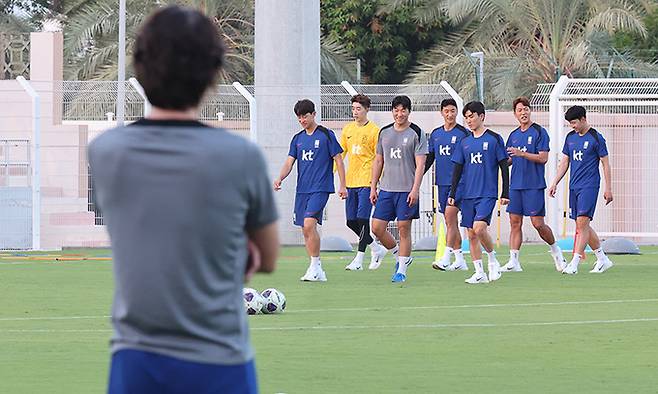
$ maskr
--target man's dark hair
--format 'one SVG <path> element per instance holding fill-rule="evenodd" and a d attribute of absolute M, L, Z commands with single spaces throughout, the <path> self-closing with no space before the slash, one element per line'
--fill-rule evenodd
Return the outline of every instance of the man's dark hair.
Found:
<path fill-rule="evenodd" d="M 518 97 L 513 101 L 513 105 L 512 107 L 513 111 L 516 111 L 516 108 L 519 103 L 520 103 L 529 108 L 531 108 L 530 102 L 528 98 L 524 96 L 520 96 L 522 97 Z"/>
<path fill-rule="evenodd" d="M 298 100 L 294 107 L 294 113 L 298 116 L 300 116 L 315 112 L 315 108 L 314 104 L 311 100 L 307 99 Z"/>
<path fill-rule="evenodd" d="M 360 104 L 365 108 L 369 109 L 371 105 L 371 100 L 367 95 L 361 94 L 360 93 L 355 95 L 351 98 L 351 103 L 355 103 L 356 102 Z"/>
<path fill-rule="evenodd" d="M 412 107 L 411 105 L 411 101 L 409 97 L 404 95 L 400 95 L 395 97 L 392 102 L 392 107 L 390 108 L 394 109 L 398 106 L 401 105 L 402 107 L 411 111 Z"/>
<path fill-rule="evenodd" d="M 484 104 L 478 101 L 471 101 L 464 106 L 462 113 L 465 117 L 466 113 L 466 112 L 470 111 L 472 113 L 476 113 L 479 115 L 484 115 L 485 113 L 485 109 Z"/>
<path fill-rule="evenodd" d="M 198 105 L 209 86 L 213 84 L 222 65 L 225 48 L 217 29 L 211 20 L 197 10 L 178 6 L 170 6 L 161 9 L 152 14 L 142 26 L 135 43 L 133 61 L 136 75 L 150 102 L 154 106 L 167 109 L 184 110 Z"/>
<path fill-rule="evenodd" d="M 450 98 L 449 99 L 445 99 L 441 101 L 440 108 L 441 110 L 446 107 L 449 106 L 453 106 L 456 108 L 458 107 L 456 102 L 454 99 Z"/>
<path fill-rule="evenodd" d="M 586 110 L 584 107 L 576 105 L 571 107 L 566 111 L 565 116 L 565 120 L 570 121 L 579 119 L 584 118 L 586 118 Z"/>

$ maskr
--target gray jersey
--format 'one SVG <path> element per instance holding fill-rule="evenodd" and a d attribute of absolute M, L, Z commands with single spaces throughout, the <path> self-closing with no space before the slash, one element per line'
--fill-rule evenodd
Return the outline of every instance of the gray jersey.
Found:
<path fill-rule="evenodd" d="M 380 189 L 384 191 L 393 192 L 410 192 L 413 186 L 416 168 L 415 155 L 424 155 L 428 153 L 428 147 L 427 138 L 424 132 L 414 124 L 403 131 L 396 131 L 392 124 L 381 129 L 375 153 L 383 155 L 384 163 L 382 176 L 380 180 Z M 416 127 L 418 132 L 412 128 Z"/>
<path fill-rule="evenodd" d="M 241 364 L 253 358 L 242 294 L 247 255 L 247 231 L 258 229 L 275 221 L 277 215 L 264 158 L 258 147 L 241 137 L 191 121 L 156 121 L 142 120 L 133 125 L 107 131 L 91 142 L 88 151 L 97 202 L 104 216 L 112 245 L 115 286 L 112 319 L 114 330 L 111 346 L 113 352 L 126 348 L 154 352 L 190 361 L 230 365 Z"/>

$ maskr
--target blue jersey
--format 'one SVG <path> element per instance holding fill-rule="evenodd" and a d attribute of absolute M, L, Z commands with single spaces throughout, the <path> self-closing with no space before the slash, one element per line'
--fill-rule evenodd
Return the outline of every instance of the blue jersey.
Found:
<path fill-rule="evenodd" d="M 473 135 L 466 136 L 452 154 L 452 162 L 463 165 L 462 179 L 464 179 L 463 199 L 469 199 L 486 197 L 493 198 L 497 198 L 498 192 L 498 177 L 499 161 L 508 159 L 503 138 L 498 134 L 488 129 L 478 139 Z"/>
<path fill-rule="evenodd" d="M 454 165 L 451 159 L 453 153 L 461 140 L 471 134 L 463 125 L 456 124 L 454 128 L 448 131 L 445 130 L 444 126 L 439 127 L 432 131 L 428 147 L 429 153 L 434 153 L 435 157 L 435 184 L 442 186 L 450 186 L 452 181 L 452 174 Z M 460 183 L 463 184 L 463 177 Z"/>
<path fill-rule="evenodd" d="M 570 161 L 570 179 L 569 188 L 572 190 L 599 187 L 600 183 L 599 162 L 601 157 L 606 157 L 608 154 L 606 142 L 603 136 L 594 129 L 590 127 L 589 131 L 582 136 L 573 130 L 566 137 L 562 153 L 568 156 Z"/>
<path fill-rule="evenodd" d="M 545 165 L 528 160 L 524 158 L 513 156 L 511 174 L 510 189 L 520 190 L 525 189 L 542 189 L 546 188 L 546 184 L 544 174 Z M 519 128 L 515 129 L 510 135 L 507 141 L 506 147 L 518 148 L 522 151 L 534 154 L 544 151 L 546 152 L 550 151 L 549 145 L 550 139 L 546 130 L 534 122 L 527 130 L 523 131 Z"/>
<path fill-rule="evenodd" d="M 319 125 L 310 136 L 305 130 L 300 131 L 292 138 L 288 155 L 296 159 L 297 163 L 297 193 L 334 192 L 333 163 L 334 156 L 343 152 L 343 151 L 335 136 L 334 132 Z"/>

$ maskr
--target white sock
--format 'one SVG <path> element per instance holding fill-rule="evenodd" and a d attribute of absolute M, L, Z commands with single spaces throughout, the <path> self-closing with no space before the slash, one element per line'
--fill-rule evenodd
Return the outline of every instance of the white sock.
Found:
<path fill-rule="evenodd" d="M 411 258 L 410 256 L 400 256 L 399 258 L 399 262 L 397 272 L 406 275 L 407 270 L 409 262 L 410 262 Z"/>
<path fill-rule="evenodd" d="M 520 261 L 519 260 L 519 256 L 520 252 L 519 250 L 510 250 L 510 259 L 516 262 Z"/>
<path fill-rule="evenodd" d="M 574 254 L 572 259 L 571 264 L 573 264 L 577 267 L 580 262 L 581 258 L 580 254 L 576 253 L 577 254 Z"/>
<path fill-rule="evenodd" d="M 489 264 L 493 263 L 497 261 L 495 255 L 495 251 L 492 250 L 491 252 L 486 252 L 488 258 L 488 262 Z"/>
<path fill-rule="evenodd" d="M 555 255 L 561 254 L 562 252 L 560 248 L 557 244 L 558 243 L 554 243 L 550 245 L 549 245 L 552 254 Z"/>
<path fill-rule="evenodd" d="M 453 252 L 455 256 L 457 264 L 458 263 L 460 263 L 464 262 L 464 258 L 463 253 L 461 249 L 454 249 Z"/>
<path fill-rule="evenodd" d="M 597 260 L 601 261 L 605 261 L 606 260 L 606 256 L 602 248 L 601 247 L 595 250 L 594 250 Z"/>
<path fill-rule="evenodd" d="M 475 268 L 475 272 L 478 274 L 484 274 L 484 268 L 483 270 L 482 260 L 474 260 L 473 263 Z"/>
<path fill-rule="evenodd" d="M 443 259 L 448 261 L 449 262 L 451 254 L 453 253 L 453 249 L 450 247 L 446 247 L 444 252 Z"/>
<path fill-rule="evenodd" d="M 396 244 L 397 245 L 393 248 L 388 251 L 395 257 L 395 261 L 398 262 L 399 245 Z"/>
<path fill-rule="evenodd" d="M 359 262 L 360 263 L 362 263 L 364 258 L 365 254 L 364 252 L 358 251 L 356 255 L 355 260 Z"/>
<path fill-rule="evenodd" d="M 321 268 L 321 261 L 319 256 L 315 257 L 312 256 L 311 259 L 311 267 Z"/>

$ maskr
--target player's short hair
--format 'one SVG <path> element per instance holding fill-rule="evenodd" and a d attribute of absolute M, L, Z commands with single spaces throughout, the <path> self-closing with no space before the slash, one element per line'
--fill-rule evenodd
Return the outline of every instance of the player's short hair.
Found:
<path fill-rule="evenodd" d="M 294 107 L 294 113 L 298 116 L 300 116 L 315 112 L 315 106 L 313 102 L 311 100 L 307 99 L 303 99 L 298 101 L 297 101 Z"/>
<path fill-rule="evenodd" d="M 208 88 L 213 85 L 218 73 L 224 62 L 225 47 L 215 24 L 207 17 L 197 10 L 178 6 L 168 6 L 153 13 L 142 26 L 137 36 L 133 58 L 135 73 L 149 100 L 154 106 L 167 109 L 182 110 L 197 106 Z"/>
<path fill-rule="evenodd" d="M 411 103 L 411 101 L 409 97 L 405 95 L 401 95 L 395 97 L 392 102 L 392 109 L 395 109 L 396 107 L 401 105 L 404 109 L 408 109 L 410 112 L 412 108 Z"/>
<path fill-rule="evenodd" d="M 513 106 L 512 107 L 513 111 L 516 111 L 516 108 L 518 104 L 523 104 L 525 107 L 532 108 L 530 104 L 530 102 L 528 98 L 524 96 L 519 96 L 521 97 L 517 97 L 513 102 Z"/>
<path fill-rule="evenodd" d="M 586 118 L 586 110 L 584 107 L 576 105 L 571 107 L 566 111 L 565 116 L 565 120 L 570 121 L 579 119 L 584 118 Z"/>
<path fill-rule="evenodd" d="M 446 107 L 449 106 L 453 106 L 456 108 L 457 108 L 457 104 L 455 100 L 451 98 L 447 99 L 445 99 L 441 101 L 440 108 L 441 110 Z"/>
<path fill-rule="evenodd" d="M 367 95 L 359 93 L 351 97 L 351 103 L 356 103 L 354 102 L 361 104 L 364 108 L 368 108 L 369 109 L 371 105 L 371 100 Z"/>
<path fill-rule="evenodd" d="M 462 113 L 465 117 L 467 111 L 473 112 L 471 113 L 476 113 L 479 115 L 484 115 L 485 113 L 485 109 L 484 104 L 478 101 L 471 101 L 464 106 Z"/>

